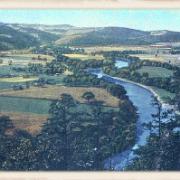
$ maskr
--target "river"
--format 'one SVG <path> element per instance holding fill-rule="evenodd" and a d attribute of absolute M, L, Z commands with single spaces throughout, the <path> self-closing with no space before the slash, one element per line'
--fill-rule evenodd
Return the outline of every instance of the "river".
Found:
<path fill-rule="evenodd" d="M 137 108 L 138 115 L 139 115 L 136 126 L 137 126 L 136 141 L 135 145 L 125 151 L 115 155 L 114 156 L 107 159 L 104 164 L 105 169 L 110 169 L 110 167 L 114 169 L 115 170 L 123 170 L 132 160 L 135 156 L 133 152 L 134 149 L 138 148 L 139 145 L 144 145 L 149 135 L 149 131 L 142 126 L 143 123 L 147 123 L 151 121 L 152 121 L 152 114 L 156 113 L 157 111 L 156 107 L 152 104 L 153 100 L 153 93 L 146 89 L 138 85 L 128 82 L 123 81 L 115 77 L 112 77 L 105 74 L 99 69 L 97 69 L 90 72 L 98 76 L 98 78 L 103 78 L 106 80 L 122 86 L 126 89 L 127 93 L 127 94 L 129 98 Z M 127 67 L 129 63 L 122 61 L 118 60 L 117 62 L 116 60 L 115 66 L 119 68 Z"/>

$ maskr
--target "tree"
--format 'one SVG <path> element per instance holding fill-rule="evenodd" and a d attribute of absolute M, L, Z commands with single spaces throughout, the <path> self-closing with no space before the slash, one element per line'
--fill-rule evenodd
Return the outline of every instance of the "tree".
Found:
<path fill-rule="evenodd" d="M 152 114 L 153 120 L 151 126 L 152 124 L 151 128 L 153 128 L 153 130 L 157 135 L 159 137 L 159 141 L 160 140 L 162 136 L 163 128 L 166 127 L 167 123 L 168 123 L 168 119 L 170 120 L 173 118 L 170 116 L 172 113 L 172 111 L 170 110 L 165 111 L 162 109 L 162 105 L 161 102 L 158 101 L 156 97 L 154 99 L 153 105 L 156 106 L 157 112 L 158 113 Z"/>
<path fill-rule="evenodd" d="M 11 60 L 10 61 L 9 59 L 8 64 L 10 67 L 13 63 L 13 61 Z"/>
<path fill-rule="evenodd" d="M 94 135 L 93 133 L 94 141 L 94 155 L 95 153 L 94 160 L 94 164 L 95 170 L 100 170 L 102 168 L 101 161 L 102 161 L 101 156 L 102 158 L 101 153 L 101 148 L 100 141 L 101 135 L 101 131 L 103 124 L 103 115 L 102 111 L 103 105 L 102 107 L 103 103 L 104 102 L 98 101 L 97 100 L 93 102 L 92 111 L 92 121 L 95 122 L 94 127 Z"/>
<path fill-rule="evenodd" d="M 26 81 L 25 84 L 27 89 L 31 88 L 30 87 L 30 82 Z"/>
<path fill-rule="evenodd" d="M 6 130 L 11 129 L 13 128 L 13 124 L 11 120 L 8 116 L 1 116 L 0 119 L 0 136 L 3 135 L 5 135 L 6 131 Z"/>
<path fill-rule="evenodd" d="M 27 132 L 22 130 L 16 130 L 12 137 L 7 137 L 6 142 L 4 145 L 4 146 L 7 150 L 8 151 L 6 157 L 3 162 L 2 165 L 2 169 L 5 170 L 27 170 L 35 170 L 37 166 L 36 151 L 36 147 L 34 142 L 34 138 Z"/>
<path fill-rule="evenodd" d="M 10 120 L 8 116 L 1 116 L 0 119 L 0 169 L 3 169 L 3 165 L 7 158 L 12 148 L 7 148 L 10 146 L 11 146 L 13 141 L 10 141 L 12 140 L 8 138 L 6 134 L 7 130 L 12 129 L 13 127 L 12 121 Z"/>
<path fill-rule="evenodd" d="M 107 88 L 108 92 L 112 94 L 114 96 L 120 99 L 121 98 L 125 97 L 126 91 L 124 88 L 124 87 L 114 84 L 111 84 L 107 86 Z"/>
<path fill-rule="evenodd" d="M 86 92 L 82 95 L 82 99 L 83 98 L 88 101 L 89 104 L 90 100 L 93 100 L 95 97 L 95 95 L 91 92 L 88 91 Z"/>
<path fill-rule="evenodd" d="M 155 99 L 155 104 L 157 107 L 157 113 L 152 115 L 154 119 L 153 119 L 152 123 L 150 123 L 146 124 L 146 129 L 147 127 L 150 131 L 150 135 L 148 138 L 146 145 L 143 146 L 133 152 L 137 155 L 132 164 L 128 169 L 129 170 L 179 170 L 180 166 L 180 157 L 178 151 L 179 153 L 180 147 L 180 134 L 178 131 L 177 133 L 173 131 L 174 128 L 178 126 L 178 121 L 177 117 L 174 117 L 174 114 L 172 110 L 162 110 L 162 107 L 159 102 Z"/>
<path fill-rule="evenodd" d="M 73 118 L 70 112 L 70 109 L 75 106 L 76 106 L 76 104 L 74 100 L 71 95 L 66 94 L 62 94 L 60 99 L 56 100 L 57 101 L 52 102 L 50 110 L 50 117 L 47 122 L 43 127 L 41 135 L 38 138 L 39 154 L 40 160 L 38 161 L 42 162 L 42 169 L 61 170 L 68 170 L 71 155 L 70 154 L 70 149 L 69 136 L 71 132 L 70 127 L 70 123 Z"/>

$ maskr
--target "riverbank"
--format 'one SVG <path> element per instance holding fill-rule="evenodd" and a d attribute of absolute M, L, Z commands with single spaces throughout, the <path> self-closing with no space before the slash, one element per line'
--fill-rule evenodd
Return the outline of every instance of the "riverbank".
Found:
<path fill-rule="evenodd" d="M 135 82 L 124 78 L 116 77 L 112 77 L 118 80 L 122 80 L 120 81 L 131 83 L 141 87 L 151 92 L 157 99 L 160 103 L 161 103 L 162 107 L 169 109 L 173 109 L 176 107 L 173 105 L 171 105 L 163 101 L 161 98 L 155 91 L 152 87 L 144 85 L 140 83 Z"/>
<path fill-rule="evenodd" d="M 146 144 L 146 141 L 149 136 L 149 132 L 147 129 L 143 128 L 143 124 L 146 123 L 152 122 L 152 114 L 155 114 L 157 111 L 157 107 L 152 104 L 153 96 L 155 96 L 155 93 L 154 93 L 149 89 L 145 86 L 138 83 L 133 82 L 129 80 L 116 77 L 113 77 L 103 73 L 102 71 L 100 72 L 96 71 L 95 74 L 100 77 L 104 76 L 105 80 L 109 81 L 113 83 L 118 84 L 124 87 L 130 100 L 137 109 L 138 116 L 138 120 L 136 124 L 136 141 L 134 145 L 128 149 L 111 157 L 106 160 L 104 166 L 105 166 L 107 170 L 110 166 L 114 168 L 114 170 L 124 170 L 133 158 L 135 158 L 135 153 L 134 155 L 133 150 L 137 148 Z"/>

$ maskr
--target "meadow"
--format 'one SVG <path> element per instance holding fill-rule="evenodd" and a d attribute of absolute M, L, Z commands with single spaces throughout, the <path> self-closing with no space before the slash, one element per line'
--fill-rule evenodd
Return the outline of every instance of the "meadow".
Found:
<path fill-rule="evenodd" d="M 0 116 L 3 115 L 8 116 L 11 118 L 14 125 L 16 129 L 19 129 L 26 130 L 33 135 L 35 135 L 39 133 L 40 132 L 43 125 L 47 120 L 49 116 L 49 114 L 48 114 L 51 102 L 50 100 L 21 97 L 6 97 L 0 96 Z M 89 104 L 83 104 L 78 104 L 77 108 L 79 111 L 91 113 L 91 109 Z M 104 106 L 104 111 L 109 110 L 116 111 L 119 109 L 115 107 Z M 84 122 L 83 126 L 89 126 L 88 122 Z M 73 113 L 73 108 L 72 111 Z"/>
<path fill-rule="evenodd" d="M 53 56 L 42 54 L 36 54 L 30 53 L 26 53 L 24 54 L 15 54 L 11 57 L 18 58 L 24 58 L 22 59 L 28 58 L 26 59 L 30 58 L 28 59 L 36 58 L 37 59 L 39 57 L 43 59 L 44 58 L 45 58 L 49 61 L 51 61 L 55 58 Z"/>
<path fill-rule="evenodd" d="M 83 87 L 75 87 L 59 86 L 55 85 L 51 86 L 49 85 L 47 86 L 42 88 L 38 87 L 31 87 L 30 89 L 18 90 L 20 91 L 9 90 L 0 92 L 0 96 L 3 97 L 1 96 L 15 97 L 32 98 L 41 99 L 54 100 L 58 98 L 60 98 L 61 94 L 66 93 L 71 95 L 78 101 L 82 103 L 86 103 L 86 99 L 85 101 L 82 97 L 83 93 L 84 93 L 88 91 L 93 92 L 97 100 L 104 101 L 104 104 L 108 106 L 114 107 L 118 107 L 119 101 L 119 99 L 115 97 L 110 94 L 105 90 L 101 88 Z"/>
<path fill-rule="evenodd" d="M 168 103 L 169 99 L 173 100 L 171 99 L 175 98 L 175 93 L 172 93 L 166 90 L 155 87 L 151 87 L 159 96 L 162 101 L 166 103 Z"/>
<path fill-rule="evenodd" d="M 134 56 L 141 58 L 139 59 L 145 60 L 149 60 L 153 61 L 164 62 L 169 63 L 170 61 L 170 63 L 175 65 L 180 66 L 180 62 L 179 55 L 163 54 L 161 54 L 157 56 L 154 55 L 156 54 L 137 54 L 135 55 L 131 55 Z"/>
<path fill-rule="evenodd" d="M 148 60 L 161 62 L 165 62 L 170 63 L 175 65 L 180 66 L 180 60 L 179 55 L 166 54 L 162 53 L 158 54 L 158 56 L 155 56 L 157 49 L 153 49 L 153 48 L 147 45 L 121 45 L 117 46 L 97 46 L 87 47 L 83 47 L 86 53 L 89 54 L 101 51 L 130 51 L 128 50 L 137 51 L 143 51 L 146 53 L 144 54 L 134 54 L 130 56 L 134 56 L 138 57 L 143 60 Z"/>
<path fill-rule="evenodd" d="M 63 54 L 67 57 L 76 59 L 87 60 L 91 59 L 98 60 L 103 60 L 104 59 L 102 55 L 95 55 L 95 56 L 88 54 Z"/>
<path fill-rule="evenodd" d="M 173 71 L 171 70 L 170 70 L 160 67 L 144 66 L 142 66 L 138 71 L 140 74 L 147 73 L 149 74 L 149 77 L 160 77 L 165 78 L 170 77 L 173 75 Z"/>
<path fill-rule="evenodd" d="M 0 78 L 0 82 L 5 82 L 9 83 L 7 82 L 12 83 L 17 83 L 26 82 L 33 81 L 38 79 L 38 77 L 33 77 L 25 78 L 20 76 L 18 77 L 4 78 Z"/>
<path fill-rule="evenodd" d="M 29 53 L 27 54 L 11 54 L 4 57 L 0 57 L 1 60 L 3 60 L 3 63 L 0 64 L 0 66 L 6 66 L 4 65 L 8 66 L 10 60 L 11 62 L 12 60 L 12 65 L 16 65 L 25 66 L 29 64 L 27 63 L 39 63 L 44 64 L 46 63 L 46 61 L 42 59 L 46 59 L 48 63 L 49 62 L 51 62 L 54 58 L 54 57 L 49 55 L 37 54 Z"/>
<path fill-rule="evenodd" d="M 82 47 L 84 48 L 86 53 L 92 53 L 100 51 L 118 51 L 133 50 L 144 50 L 144 51 L 148 50 L 149 47 L 144 45 L 140 46 L 132 46 L 128 45 L 130 46 L 126 45 L 121 45 L 117 46 L 98 46 L 86 47 Z"/>
<path fill-rule="evenodd" d="M 16 129 L 20 129 L 25 130 L 32 134 L 33 135 L 35 135 L 39 133 L 41 129 L 43 124 L 47 121 L 48 115 L 44 114 L 39 114 L 24 112 L 0 112 L 0 116 L 8 116 L 12 119 L 13 125 L 14 125 Z"/>
<path fill-rule="evenodd" d="M 0 96 L 0 111 L 3 112 L 24 112 L 38 114 L 48 114 L 49 108 L 51 101 L 43 99 L 35 99 L 31 98 L 11 97 L 6 97 Z"/>

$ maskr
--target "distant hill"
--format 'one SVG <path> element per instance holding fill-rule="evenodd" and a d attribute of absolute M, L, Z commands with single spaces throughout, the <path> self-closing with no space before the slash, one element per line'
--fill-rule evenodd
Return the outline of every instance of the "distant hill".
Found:
<path fill-rule="evenodd" d="M 20 32 L 22 32 L 30 35 L 37 39 L 40 43 L 46 43 L 57 40 L 60 36 L 57 35 L 53 33 L 51 33 L 37 29 L 30 27 L 19 27 L 15 29 L 18 30 Z"/>
<path fill-rule="evenodd" d="M 30 29 L 34 28 L 33 29 L 41 31 L 46 32 L 53 34 L 58 34 L 56 35 L 64 33 L 70 29 L 74 28 L 75 27 L 67 24 L 56 25 L 52 25 L 36 24 L 19 24 L 15 23 L 17 24 L 6 24 L 14 28 L 19 29 Z"/>
<path fill-rule="evenodd" d="M 27 48 L 32 46 L 36 46 L 42 44 L 51 42 L 56 40 L 60 38 L 60 36 L 55 34 L 43 31 L 30 27 L 25 27 L 18 25 L 2 24 L 1 22 L 0 27 L 0 50 L 18 49 Z"/>
<path fill-rule="evenodd" d="M 26 48 L 39 45 L 50 43 L 55 43 L 61 45 L 82 46 L 105 45 L 143 45 L 159 43 L 180 42 L 180 32 L 166 31 L 168 30 L 158 31 L 144 31 L 127 28 L 121 27 L 75 27 L 67 24 L 57 25 L 28 24 L 18 24 L 0 23 L 0 50 L 17 49 Z"/>
<path fill-rule="evenodd" d="M 59 39 L 56 43 L 60 44 L 77 45 L 142 45 L 155 43 L 164 42 L 179 42 L 180 40 L 180 32 L 164 31 L 152 31 L 154 32 L 148 31 L 143 31 L 126 28 L 116 27 L 104 27 L 106 28 L 97 29 L 84 33 L 75 33 L 70 35 L 66 35 Z M 73 31 L 73 29 L 70 30 Z"/>
<path fill-rule="evenodd" d="M 3 24 L 0 24 L 0 49 L 2 50 L 13 49 L 17 49 L 29 47 L 34 45 L 35 44 L 39 44 L 39 43 L 36 38 L 31 36 L 26 33 L 21 32 L 14 29 Z"/>

